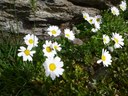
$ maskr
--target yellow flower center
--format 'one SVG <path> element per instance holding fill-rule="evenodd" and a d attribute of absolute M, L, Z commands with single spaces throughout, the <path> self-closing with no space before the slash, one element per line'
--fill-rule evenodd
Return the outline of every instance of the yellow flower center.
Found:
<path fill-rule="evenodd" d="M 53 51 L 52 50 L 49 46 L 47 48 L 46 46 L 46 51 L 49 52 Z"/>
<path fill-rule="evenodd" d="M 93 20 L 91 19 L 89 21 L 91 24 Z"/>
<path fill-rule="evenodd" d="M 114 38 L 115 43 L 118 43 L 119 42 L 117 38 Z"/>
<path fill-rule="evenodd" d="M 54 30 L 50 31 L 53 33 L 51 34 L 56 34 L 56 31 Z"/>
<path fill-rule="evenodd" d="M 86 17 L 88 16 L 84 16 L 84 19 L 88 18 Z"/>
<path fill-rule="evenodd" d="M 28 55 L 26 56 L 30 55 L 30 50 L 26 50 L 24 51 L 25 55 Z"/>
<path fill-rule="evenodd" d="M 68 34 L 64 34 L 68 37 L 70 37 L 70 35 Z"/>
<path fill-rule="evenodd" d="M 116 11 L 113 10 L 112 13 L 115 14 L 116 14 Z"/>
<path fill-rule="evenodd" d="M 56 65 L 53 63 L 52 62 L 49 66 L 49 68 L 52 72 L 53 71 L 56 69 Z"/>
<path fill-rule="evenodd" d="M 54 49 L 57 50 L 58 46 L 54 46 Z"/>
<path fill-rule="evenodd" d="M 29 43 L 32 44 L 34 43 L 34 40 L 33 39 L 29 39 Z"/>
<path fill-rule="evenodd" d="M 106 40 L 107 41 L 105 37 L 103 40 L 106 44 Z"/>
<path fill-rule="evenodd" d="M 102 61 L 105 61 L 106 60 L 106 56 L 102 55 L 102 58 L 101 56 Z"/>
<path fill-rule="evenodd" d="M 100 18 L 97 18 L 96 21 L 99 22 L 100 22 Z"/>

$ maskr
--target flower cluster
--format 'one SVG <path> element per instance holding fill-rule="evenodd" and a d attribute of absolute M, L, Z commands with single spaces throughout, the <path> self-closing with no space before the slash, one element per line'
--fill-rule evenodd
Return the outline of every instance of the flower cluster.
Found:
<path fill-rule="evenodd" d="M 102 54 L 101 59 L 96 62 L 99 63 L 103 62 L 103 65 L 106 66 L 111 65 L 112 60 L 110 59 L 112 58 L 109 52 L 109 51 L 102 49 Z M 123 45 L 124 47 L 124 41 L 123 43 L 124 40 L 120 34 L 116 33 L 112 33 L 112 35 L 111 40 L 114 41 L 115 44 L 114 45 L 115 50 L 117 48 L 122 48 Z M 103 42 L 105 45 L 109 45 L 110 39 L 108 35 L 104 34 L 103 37 Z M 111 10 L 112 14 L 118 16 L 119 15 L 119 11 L 117 7 L 113 6 L 112 8 L 111 6 Z M 122 1 L 120 5 L 119 6 L 122 11 L 125 11 L 127 6 L 126 3 L 126 1 Z M 108 47 L 108 48 L 112 53 L 113 51 L 113 47 Z"/>
<path fill-rule="evenodd" d="M 64 66 L 63 62 L 62 62 L 60 57 L 57 56 L 57 52 L 61 51 L 62 47 L 61 49 L 61 44 L 58 44 L 58 43 L 54 41 L 54 42 L 46 40 L 45 43 L 44 45 L 43 43 L 43 52 L 45 57 L 46 55 L 46 60 L 43 64 L 43 65 L 45 69 L 46 76 L 50 76 L 52 79 L 53 81 L 56 77 L 56 76 L 58 77 L 63 74 L 64 70 L 62 67 Z M 56 37 L 62 34 L 61 31 L 58 26 L 50 26 L 47 30 L 48 34 L 51 36 Z M 64 29 L 64 36 L 70 40 L 73 41 L 75 39 L 75 35 L 74 35 L 73 31 L 72 31 L 69 29 Z"/>
<path fill-rule="evenodd" d="M 60 57 L 56 54 L 62 50 L 61 45 L 56 40 L 52 39 L 50 40 L 46 40 L 44 44 L 43 43 L 43 47 L 42 51 L 45 58 L 46 56 L 46 59 L 43 64 L 43 68 L 44 66 L 46 76 L 50 76 L 52 79 L 53 80 L 57 77 L 61 76 L 63 74 L 64 70 L 63 68 L 64 64 Z M 24 37 L 24 42 L 27 46 L 28 47 L 21 46 L 19 50 L 18 48 L 19 53 L 18 54 L 19 57 L 23 57 L 23 61 L 32 61 L 33 53 L 34 55 L 36 51 L 32 49 L 38 46 L 38 38 L 33 34 L 29 34 Z M 102 37 L 104 45 L 107 45 L 109 50 L 112 52 L 113 50 L 113 48 L 122 48 L 124 45 L 124 40 L 120 34 L 116 33 L 112 33 L 111 39 L 108 35 L 104 34 L 103 33 L 103 37 Z M 48 35 L 54 37 L 54 38 L 59 36 L 63 36 L 69 40 L 74 41 L 75 39 L 75 35 L 73 31 L 67 28 L 63 30 L 63 32 L 62 33 L 58 26 L 49 26 L 49 28 L 47 30 Z M 89 14 L 85 12 L 83 12 L 83 17 L 89 24 L 93 26 L 94 27 L 90 30 L 93 32 L 98 32 L 96 31 L 100 30 L 100 24 L 102 24 L 102 17 L 101 15 L 97 15 L 93 17 L 89 16 Z M 107 50 L 103 48 L 102 51 L 101 59 L 98 60 L 97 63 L 103 63 L 103 67 L 104 66 L 108 67 L 112 62 L 112 58 L 111 54 Z M 113 6 L 111 9 L 112 14 L 117 16 L 119 15 L 119 11 L 117 7 Z M 125 11 L 126 9 L 126 2 L 124 1 L 123 0 L 119 6 L 122 11 Z M 114 41 L 114 45 L 112 47 L 108 46 L 110 45 L 110 41 Z"/>
<path fill-rule="evenodd" d="M 91 31 L 93 32 L 97 32 L 100 28 L 100 25 L 102 22 L 101 16 L 99 15 L 98 15 L 94 17 L 89 16 L 89 14 L 85 12 L 83 12 L 83 18 L 88 21 L 91 25 L 94 25 L 94 29 L 93 27 Z M 111 61 L 112 58 L 109 52 L 109 51 L 108 51 L 104 49 L 102 49 L 102 54 L 101 59 L 96 62 L 99 63 L 103 62 L 103 65 L 106 66 L 111 65 L 112 59 Z M 115 50 L 117 48 L 122 48 L 123 45 L 124 47 L 124 41 L 123 43 L 124 40 L 120 34 L 116 33 L 112 33 L 112 37 L 111 40 L 114 41 L 115 44 L 114 45 Z M 111 10 L 112 14 L 117 16 L 121 13 L 119 13 L 119 9 L 117 7 L 113 6 L 112 8 L 111 6 Z M 126 1 L 121 1 L 120 5 L 119 6 L 122 11 L 125 11 L 127 7 Z M 103 36 L 103 43 L 105 44 L 109 44 L 110 40 L 109 36 L 105 34 Z M 109 50 L 111 49 L 111 51 L 113 51 L 113 47 L 109 47 Z"/>
<path fill-rule="evenodd" d="M 57 53 L 57 51 L 61 51 L 61 46 L 60 48 L 61 45 L 56 42 L 52 43 L 51 41 L 46 40 L 45 44 L 43 46 L 43 50 L 44 56 L 49 57 L 54 57 Z"/>
<path fill-rule="evenodd" d="M 102 54 L 101 59 L 96 62 L 99 63 L 103 62 L 103 65 L 108 67 L 109 64 L 110 66 L 112 61 L 111 58 L 111 54 L 110 56 L 109 51 L 102 49 Z M 112 37 L 111 40 L 115 42 L 114 46 L 115 50 L 117 48 L 122 48 L 123 45 L 124 47 L 124 41 L 123 43 L 124 40 L 121 35 L 120 35 L 117 33 L 112 33 Z M 103 37 L 103 42 L 105 45 L 109 45 L 110 39 L 108 35 L 104 34 Z M 109 48 L 110 51 L 114 51 L 113 50 L 113 47 L 110 47 Z M 112 48 L 112 50 L 110 49 L 111 48 Z"/>
<path fill-rule="evenodd" d="M 50 26 L 47 30 L 49 35 L 52 36 L 56 37 L 60 35 L 61 33 L 61 31 L 58 26 Z M 66 28 L 65 30 L 64 28 L 64 34 L 67 39 L 68 37 L 68 39 L 73 41 L 75 39 L 75 35 L 74 34 L 72 30 L 71 32 L 71 30 Z"/>
<path fill-rule="evenodd" d="M 65 70 L 61 67 L 63 67 L 63 63 L 59 57 L 57 55 L 57 51 L 61 51 L 61 44 L 56 43 L 58 42 L 51 43 L 53 42 L 49 41 L 46 40 L 45 44 L 43 46 L 43 50 L 44 56 L 48 57 L 46 59 L 46 60 L 43 65 L 45 69 L 46 76 L 49 76 L 49 74 L 53 81 L 57 75 L 58 78 L 60 74 L 61 75 L 62 75 L 64 71 Z"/>
<path fill-rule="evenodd" d="M 112 14 L 117 16 L 121 13 L 119 13 L 119 9 L 117 7 L 113 6 L 112 8 L 111 6 L 111 10 Z M 123 2 L 122 0 L 119 6 L 119 8 L 123 11 L 125 11 L 127 7 L 126 1 L 124 0 Z"/>
<path fill-rule="evenodd" d="M 87 21 L 92 25 L 94 26 L 94 29 L 93 27 L 91 31 L 93 32 L 97 32 L 100 28 L 100 24 L 102 23 L 102 19 L 101 15 L 97 15 L 94 17 L 89 16 L 89 14 L 85 12 L 83 12 L 83 18 Z"/>
<path fill-rule="evenodd" d="M 62 67 L 64 66 L 63 62 L 62 62 L 60 57 L 57 56 L 57 52 L 61 51 L 62 47 L 61 49 L 61 44 L 57 44 L 59 43 L 55 41 L 53 42 L 49 40 L 46 40 L 44 45 L 43 43 L 43 54 L 46 58 L 45 62 L 43 64 L 45 70 L 46 76 L 50 76 L 52 79 L 53 80 L 57 77 L 58 77 L 63 74 L 64 70 Z M 35 35 L 31 34 L 29 34 L 24 37 L 24 42 L 27 46 L 27 48 L 23 46 L 19 47 L 21 48 L 17 50 L 19 51 L 18 55 L 19 57 L 23 57 L 23 61 L 32 61 L 33 59 L 32 60 L 33 54 L 37 51 L 33 50 L 33 48 L 38 46 L 38 39 Z M 73 31 L 72 31 L 69 29 L 64 29 L 64 34 L 62 34 L 62 33 L 58 26 L 51 26 L 47 29 L 47 33 L 51 36 L 56 37 L 60 35 L 65 35 L 63 36 L 72 41 L 75 39 L 75 35 L 74 35 Z"/>
<path fill-rule="evenodd" d="M 123 45 L 124 47 L 124 42 L 123 44 L 124 38 L 123 40 L 122 36 L 117 33 L 112 33 L 112 36 L 111 41 L 112 39 L 115 43 L 114 46 L 115 50 L 117 48 L 122 48 Z M 110 40 L 109 36 L 105 34 L 103 36 L 103 43 L 105 44 L 109 44 Z"/>
<path fill-rule="evenodd" d="M 27 46 L 27 48 L 23 46 L 19 47 L 21 48 L 17 50 L 20 51 L 18 54 L 19 57 L 23 57 L 23 61 L 28 61 L 26 60 L 31 61 L 32 61 L 33 54 L 37 51 L 34 51 L 32 50 L 33 48 L 38 46 L 38 38 L 33 34 L 29 34 L 24 37 L 24 41 Z"/>

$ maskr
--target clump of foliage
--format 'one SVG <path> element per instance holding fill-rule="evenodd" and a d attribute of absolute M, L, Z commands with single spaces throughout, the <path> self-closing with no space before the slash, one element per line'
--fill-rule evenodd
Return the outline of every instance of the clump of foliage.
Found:
<path fill-rule="evenodd" d="M 78 34 L 76 30 L 75 37 L 78 38 L 83 43 L 79 44 L 78 40 L 77 44 L 62 35 L 56 38 L 51 36 L 50 40 L 53 42 L 58 42 L 61 46 L 61 52 L 57 51 L 57 56 L 59 56 L 63 62 L 64 66 L 63 67 L 64 71 L 63 74 L 53 80 L 48 76 L 46 76 L 45 71 L 46 71 L 43 65 L 47 57 L 43 55 L 46 54 L 42 51 L 45 40 L 39 40 L 38 47 L 32 48 L 37 52 L 33 56 L 31 61 L 23 61 L 21 57 L 16 56 L 21 45 L 26 46 L 23 41 L 23 39 L 14 39 L 20 37 L 20 34 L 15 34 L 5 35 L 1 31 L 0 48 L 0 95 L 3 96 L 61 96 L 103 96 L 127 96 L 128 92 L 128 58 L 127 60 L 128 54 L 128 25 L 127 12 L 121 12 L 119 16 L 113 16 L 109 9 L 101 12 L 102 18 L 102 24 L 99 26 L 101 27 L 96 33 L 90 32 L 93 26 L 83 19 L 83 23 L 76 25 L 78 31 Z M 111 37 L 113 32 L 121 34 L 124 39 L 124 45 L 122 48 L 110 50 L 111 46 L 113 49 L 114 42 L 112 42 L 108 45 L 104 45 L 102 37 L 104 33 Z M 97 62 L 101 56 L 101 52 L 103 48 L 110 51 L 111 56 L 112 54 L 112 64 L 107 67 L 103 66 L 103 63 L 97 65 Z"/>

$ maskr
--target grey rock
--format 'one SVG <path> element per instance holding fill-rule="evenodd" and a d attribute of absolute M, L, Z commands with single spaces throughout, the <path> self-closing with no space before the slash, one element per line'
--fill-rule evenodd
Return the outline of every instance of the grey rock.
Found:
<path fill-rule="evenodd" d="M 32 4 L 31 0 L 1 0 L 0 3 L 0 24 L 1 30 L 9 32 L 9 31 L 13 31 L 17 33 L 22 33 L 26 34 L 29 33 L 33 33 L 37 35 L 42 36 L 47 35 L 46 33 L 46 29 L 51 25 L 57 25 L 62 29 L 69 27 L 69 28 L 75 24 L 80 23 L 83 19 L 82 15 L 82 11 L 84 11 L 88 13 L 93 16 L 94 16 L 100 12 L 99 9 L 98 9 L 91 7 L 84 6 L 78 5 L 73 4 L 71 1 L 63 0 L 36 0 L 35 4 Z"/>

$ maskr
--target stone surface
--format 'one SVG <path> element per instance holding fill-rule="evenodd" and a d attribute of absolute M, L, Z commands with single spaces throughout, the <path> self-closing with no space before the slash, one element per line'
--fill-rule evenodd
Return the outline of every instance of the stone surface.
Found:
<path fill-rule="evenodd" d="M 101 7 L 104 3 L 104 6 L 107 6 L 104 0 L 36 0 L 36 3 L 34 4 L 31 2 L 35 0 L 0 0 L 0 24 L 1 30 L 9 32 L 11 31 L 23 33 L 34 33 L 41 36 L 45 35 L 46 29 L 49 25 L 57 25 L 62 29 L 64 29 L 66 27 L 70 27 L 74 24 L 79 23 L 83 20 L 82 15 L 82 11 L 86 11 L 88 13 L 93 16 L 100 13 L 98 12 L 100 12 L 98 7 L 94 7 L 100 4 L 102 4 Z M 34 13 L 33 11 L 34 9 Z M 102 10 L 102 7 L 101 8 Z"/>

